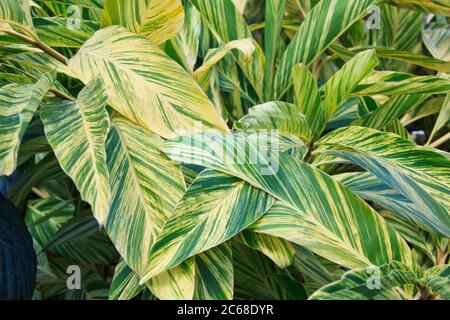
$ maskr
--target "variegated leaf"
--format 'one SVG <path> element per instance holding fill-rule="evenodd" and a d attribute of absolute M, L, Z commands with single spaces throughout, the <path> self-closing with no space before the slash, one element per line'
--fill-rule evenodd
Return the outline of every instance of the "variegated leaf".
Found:
<path fill-rule="evenodd" d="M 220 244 L 230 239 L 253 223 L 265 213 L 273 203 L 273 199 L 265 193 L 252 187 L 240 179 L 212 170 L 201 172 L 178 205 L 173 216 L 166 223 L 161 234 L 151 250 L 150 257 L 150 265 L 145 271 L 141 283 L 162 272 L 177 266 L 186 259 Z M 242 216 L 242 212 L 248 213 Z"/>
<path fill-rule="evenodd" d="M 343 187 L 326 174 L 285 154 L 279 154 L 279 160 L 271 159 L 266 155 L 256 152 L 256 145 L 244 137 L 208 133 L 209 139 L 214 135 L 215 144 L 206 146 L 200 143 L 192 144 L 202 138 L 198 135 L 181 137 L 165 143 L 163 150 L 174 160 L 204 166 L 236 176 L 269 193 L 279 200 L 279 211 L 273 206 L 251 229 L 299 243 L 323 256 L 347 267 L 363 267 L 372 264 L 380 265 L 395 260 L 401 261 L 408 265 L 412 264 L 411 252 L 402 238 L 366 203 Z M 230 161 L 229 155 L 240 155 L 242 161 Z M 226 144 L 227 152 L 223 149 Z M 368 224 L 371 228 L 367 229 Z"/>
<path fill-rule="evenodd" d="M 158 45 L 175 36 L 179 33 L 183 26 L 184 20 L 184 9 L 181 0 L 106 0 L 103 12 L 102 27 L 114 25 L 120 25 L 125 27 L 131 31 L 147 37 L 151 42 Z"/>
<path fill-rule="evenodd" d="M 312 134 L 304 115 L 298 111 L 298 108 L 294 105 L 283 102 L 269 102 L 264 104 L 255 106 L 249 109 L 249 113 L 237 122 L 235 126 L 237 129 L 245 131 L 255 131 L 266 130 L 270 131 L 275 130 L 281 135 L 289 136 L 293 135 L 298 137 L 307 143 L 312 138 Z"/>
<path fill-rule="evenodd" d="M 228 131 L 227 126 L 206 96 L 185 70 L 165 55 L 159 48 L 143 37 L 132 33 L 119 26 L 114 26 L 100 30 L 89 40 L 84 44 L 78 52 L 69 62 L 70 68 L 86 83 L 99 76 L 104 82 L 111 106 L 130 120 L 159 135 L 166 138 L 175 136 L 175 130 L 183 130 L 190 132 L 198 130 L 195 125 L 196 121 L 201 122 L 204 127 Z"/>
<path fill-rule="evenodd" d="M 9 176 L 16 169 L 18 152 L 21 141 L 30 122 L 39 105 L 47 92 L 51 87 L 53 82 L 52 75 L 46 74 L 34 84 L 9 84 L 0 88 L 0 176 Z"/>
<path fill-rule="evenodd" d="M 107 97 L 100 80 L 95 80 L 90 83 L 80 92 L 76 101 L 63 101 L 47 104 L 41 113 L 41 118 L 43 122 L 47 138 L 55 153 L 62 168 L 72 179 L 80 192 L 82 198 L 92 206 L 94 214 L 99 224 L 103 225 L 109 212 L 111 195 L 110 194 L 108 170 L 106 160 L 105 142 L 109 129 L 109 117 L 105 108 Z"/>
<path fill-rule="evenodd" d="M 397 190 L 413 203 L 420 215 L 414 216 L 419 222 L 446 236 L 450 235 L 450 217 L 448 212 L 450 189 L 450 163 L 448 159 L 431 150 L 416 145 L 395 135 L 361 127 L 349 127 L 333 131 L 318 142 L 315 153 L 331 155 L 346 159 L 358 165 L 372 173 L 392 188 Z"/>

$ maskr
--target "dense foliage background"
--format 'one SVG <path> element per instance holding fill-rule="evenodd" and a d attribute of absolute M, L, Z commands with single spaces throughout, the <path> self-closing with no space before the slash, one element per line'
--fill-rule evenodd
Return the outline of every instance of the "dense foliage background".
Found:
<path fill-rule="evenodd" d="M 450 171 L 449 153 L 450 81 L 450 3 L 445 0 L 184 0 L 1 0 L 0 13 L 0 192 L 12 202 L 31 233 L 37 258 L 37 280 L 33 299 L 449 299 Z M 30 276 L 21 272 L 19 257 L 14 255 L 17 268 L 0 264 L 0 287 L 12 281 L 18 292 L 30 284 Z M 269 174 L 263 172 L 270 160 L 258 143 L 276 129 L 276 168 Z M 11 258 L 13 239 L 0 237 L 0 259 Z M 225 145 L 243 157 L 240 163 L 226 161 L 221 157 Z M 2 227 L 24 237 L 3 219 Z"/>

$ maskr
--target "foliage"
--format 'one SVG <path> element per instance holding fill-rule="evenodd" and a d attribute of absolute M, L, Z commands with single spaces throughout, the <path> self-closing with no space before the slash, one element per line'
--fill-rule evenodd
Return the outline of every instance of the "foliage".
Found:
<path fill-rule="evenodd" d="M 69 0 L 3 0 L 0 5 L 0 180 L 2 191 L 25 216 L 25 222 L 33 237 L 38 265 L 35 299 L 450 299 L 448 262 L 450 227 L 450 158 L 448 153 L 450 105 L 450 3 L 440 0 L 264 0 Z M 67 290 L 68 266 L 80 266 L 83 286 L 77 290 Z"/>

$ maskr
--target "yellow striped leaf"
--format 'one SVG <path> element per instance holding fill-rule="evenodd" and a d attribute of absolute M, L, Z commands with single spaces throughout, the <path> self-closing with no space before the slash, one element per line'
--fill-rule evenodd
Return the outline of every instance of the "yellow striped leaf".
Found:
<path fill-rule="evenodd" d="M 91 204 L 94 215 L 101 226 L 105 221 L 109 211 L 111 195 L 109 185 L 109 178 L 106 160 L 105 142 L 109 129 L 109 117 L 105 108 L 107 97 L 100 80 L 94 80 L 81 91 L 75 101 L 66 100 L 48 104 L 42 109 L 41 116 L 47 138 L 54 151 L 62 169 L 71 177 L 80 193 L 83 200 Z"/>
<path fill-rule="evenodd" d="M 450 236 L 450 217 L 448 212 L 450 191 L 450 160 L 429 149 L 414 145 L 412 142 L 403 139 L 396 135 L 361 127 L 349 127 L 333 131 L 318 142 L 315 153 L 335 156 L 346 159 L 362 167 L 376 176 L 392 188 L 397 190 L 413 203 L 419 215 L 413 216 L 417 221 L 446 236 Z"/>
<path fill-rule="evenodd" d="M 252 187 L 243 181 L 225 174 L 211 170 L 202 172 L 190 187 L 176 209 L 174 214 L 166 223 L 160 236 L 150 252 L 150 264 L 146 271 L 141 283 L 162 272 L 178 265 L 186 259 L 220 244 L 230 239 L 253 223 L 267 211 L 273 203 L 273 199 L 265 193 Z"/>
<path fill-rule="evenodd" d="M 175 136 L 176 130 L 194 131 L 196 121 L 201 121 L 204 127 L 228 131 L 225 123 L 201 89 L 186 72 L 180 66 L 165 55 L 162 50 L 143 37 L 132 33 L 119 26 L 114 26 L 100 30 L 80 48 L 78 52 L 69 62 L 70 69 L 75 73 L 86 83 L 99 76 L 104 82 L 111 106 L 130 120 L 163 137 L 168 138 Z"/>
<path fill-rule="evenodd" d="M 251 229 L 296 242 L 335 262 L 351 268 L 368 266 L 372 264 L 380 265 L 396 260 L 412 266 L 411 252 L 406 243 L 369 205 L 324 173 L 285 154 L 279 154 L 278 166 L 267 166 L 271 161 L 268 156 L 258 152 L 254 153 L 257 146 L 244 137 L 207 133 L 208 138 L 214 137 L 215 143 L 207 148 L 200 143 L 192 144 L 197 139 L 201 139 L 200 135 L 184 136 L 165 143 L 163 150 L 174 160 L 204 166 L 236 176 L 269 193 L 279 200 L 279 206 L 272 207 Z M 224 154 L 223 147 L 227 146 L 227 155 L 239 154 L 244 161 L 232 161 Z"/>
<path fill-rule="evenodd" d="M 103 12 L 102 27 L 114 25 L 120 25 L 125 27 L 131 31 L 147 37 L 151 42 L 158 45 L 175 36 L 179 33 L 183 26 L 184 20 L 184 9 L 181 0 L 106 0 Z"/>
<path fill-rule="evenodd" d="M 17 165 L 17 160 L 18 152 L 21 141 L 30 122 L 39 105 L 47 92 L 50 88 L 53 82 L 52 75 L 48 74 L 43 76 L 34 84 L 9 84 L 0 88 L 0 176 L 8 176 L 13 173 Z"/>

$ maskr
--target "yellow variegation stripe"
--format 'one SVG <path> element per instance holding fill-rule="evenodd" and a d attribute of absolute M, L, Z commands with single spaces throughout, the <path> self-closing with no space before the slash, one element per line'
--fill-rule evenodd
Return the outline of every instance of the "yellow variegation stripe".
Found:
<path fill-rule="evenodd" d="M 151 279 L 147 283 L 147 285 L 154 295 L 163 300 L 189 300 L 193 299 L 194 295 L 196 280 L 196 268 L 195 259 L 192 258 L 185 261 L 177 267 L 167 271 Z"/>
<path fill-rule="evenodd" d="M 131 31 L 142 35 L 148 38 L 153 44 L 160 44 L 171 38 L 175 37 L 183 27 L 184 19 L 184 9 L 181 0 L 106 0 L 103 12 L 102 27 L 114 25 L 120 25 L 125 27 Z"/>
<path fill-rule="evenodd" d="M 111 106 L 130 120 L 163 137 L 168 138 L 176 135 L 175 130 L 191 132 L 197 130 L 196 121 L 201 122 L 203 127 L 218 129 L 224 131 L 228 130 L 225 123 L 201 89 L 193 80 L 183 68 L 166 56 L 162 50 L 143 37 L 132 33 L 119 26 L 114 26 L 100 30 L 89 40 L 84 44 L 78 52 L 69 62 L 70 67 L 84 82 L 88 82 L 97 77 L 101 78 L 104 82 Z"/>
<path fill-rule="evenodd" d="M 2 0 L 0 4 L 0 24 L 4 23 L 17 28 L 23 30 L 27 32 L 34 32 L 30 8 L 30 0 Z"/>
<path fill-rule="evenodd" d="M 210 69 L 222 59 L 226 55 L 232 50 L 235 49 L 239 50 L 242 54 L 244 59 L 251 60 L 251 56 L 255 50 L 255 46 L 252 39 L 248 38 L 248 39 L 235 40 L 228 43 L 219 48 L 210 50 L 205 57 L 203 63 L 193 74 L 194 79 L 199 83 L 203 90 L 207 91 L 209 87 Z"/>
<path fill-rule="evenodd" d="M 226 242 L 218 246 L 208 250 L 195 256 L 196 264 L 196 285 L 194 299 L 203 300 L 229 300 L 233 299 L 234 283 L 234 279 L 232 255 L 232 248 L 230 242 Z"/>
<path fill-rule="evenodd" d="M 0 176 L 7 176 L 13 173 L 17 165 L 17 160 L 18 152 L 21 141 L 30 122 L 39 105 L 47 92 L 50 88 L 53 82 L 52 75 L 49 74 L 44 76 L 34 84 L 9 84 L 0 88 Z"/>
<path fill-rule="evenodd" d="M 318 89 L 311 73 L 305 64 L 298 64 L 293 67 L 292 73 L 294 89 L 294 99 L 298 110 L 304 114 L 308 122 L 308 124 L 314 136 L 320 135 L 319 129 L 325 121 L 325 114 L 322 105 Z"/>
<path fill-rule="evenodd" d="M 277 266 L 281 268 L 285 268 L 293 264 L 295 254 L 295 250 L 291 244 L 285 240 L 280 238 L 268 235 L 247 230 L 245 230 L 236 237 L 238 241 L 243 243 L 253 249 L 257 250 L 261 252 L 272 260 Z"/>
<path fill-rule="evenodd" d="M 255 131 L 264 130 L 276 130 L 281 135 L 285 135 L 287 136 L 294 135 L 307 142 L 311 139 L 312 134 L 305 117 L 302 113 L 298 112 L 298 108 L 294 105 L 283 102 L 269 102 L 264 104 L 255 106 L 249 109 L 249 113 L 241 119 L 235 124 L 235 127 L 240 130 L 247 131 L 251 130 Z"/>
<path fill-rule="evenodd" d="M 372 173 L 391 187 L 399 191 L 414 204 L 419 215 L 414 216 L 419 222 L 446 236 L 450 236 L 450 218 L 448 210 L 450 206 L 450 160 L 429 149 L 418 146 L 395 135 L 361 127 L 349 127 L 333 131 L 318 142 L 315 153 L 336 156 L 351 161 Z"/>
<path fill-rule="evenodd" d="M 388 3 L 399 6 L 426 12 L 433 13 L 439 15 L 450 16 L 450 3 L 446 0 L 387 0 Z"/>
<path fill-rule="evenodd" d="M 450 80 L 441 77 L 433 76 L 417 76 L 410 74 L 387 71 L 382 71 L 378 72 L 375 72 L 362 81 L 352 92 L 352 96 L 382 95 L 386 95 L 391 96 L 405 94 L 441 94 L 450 92 Z"/>
<path fill-rule="evenodd" d="M 341 279 L 328 285 L 316 291 L 313 295 L 308 298 L 311 300 L 370 300 L 388 293 L 390 289 L 416 283 L 416 276 L 413 270 L 401 263 L 395 261 L 378 267 L 372 266 L 368 268 L 353 270 L 349 271 L 343 275 Z"/>
<path fill-rule="evenodd" d="M 105 141 L 109 130 L 109 117 L 105 108 L 107 97 L 100 80 L 95 80 L 90 83 L 80 92 L 76 101 L 63 101 L 47 104 L 43 109 L 41 116 L 48 141 L 53 149 L 62 169 L 71 177 L 80 192 L 82 199 L 91 204 L 95 217 L 102 226 L 108 214 L 110 203 L 110 193 L 108 172 L 106 161 Z"/>
<path fill-rule="evenodd" d="M 207 23 L 210 29 L 218 41 L 223 45 L 230 41 L 242 39 L 252 38 L 251 32 L 243 16 L 237 9 L 232 0 L 191 0 L 202 16 Z M 238 51 L 233 53 L 237 62 L 251 85 L 260 101 L 263 100 L 264 73 L 265 61 L 264 52 L 258 44 L 254 41 L 255 47 L 255 51 L 250 62 L 245 55 Z"/>
<path fill-rule="evenodd" d="M 274 212 L 272 207 L 251 229 L 296 242 L 335 262 L 351 268 L 367 266 L 371 264 L 380 265 L 394 260 L 401 261 L 408 265 L 412 265 L 411 252 L 406 243 L 369 205 L 324 173 L 285 154 L 279 154 L 278 161 L 256 151 L 256 145 L 239 136 L 208 133 L 209 138 L 214 137 L 215 144 L 208 144 L 208 148 L 201 143 L 193 144 L 200 136 L 181 137 L 165 143 L 163 150 L 174 160 L 204 166 L 227 173 L 245 180 L 254 186 L 262 189 L 280 200 L 281 209 Z M 231 161 L 220 149 L 227 145 L 227 154 L 239 156 L 240 161 Z M 249 152 L 256 152 L 251 158 Z"/>
<path fill-rule="evenodd" d="M 181 169 L 163 155 L 159 150 L 163 142 L 160 138 L 123 118 L 115 116 L 112 121 L 112 126 L 107 142 L 107 152 L 112 198 L 111 208 L 105 226 L 109 235 L 119 252 L 127 263 L 138 275 L 142 276 L 143 269 L 148 265 L 150 249 L 166 221 L 171 215 L 174 208 L 184 193 L 185 188 Z"/>
<path fill-rule="evenodd" d="M 376 57 L 376 52 L 373 50 L 368 50 L 358 54 L 343 66 L 343 68 L 327 81 L 323 89 L 325 97 L 323 103 L 323 107 L 325 115 L 325 121 L 330 119 L 342 102 L 347 99 L 360 82 L 370 74 L 378 64 L 378 61 Z M 320 133 L 325 127 L 326 123 L 324 122 L 319 124 L 318 128 Z"/>
<path fill-rule="evenodd" d="M 145 274 L 141 281 L 141 283 L 162 272 L 178 265 L 186 259 L 220 244 L 228 240 L 253 223 L 267 211 L 273 203 L 273 199 L 265 193 L 253 187 L 241 180 L 213 170 L 209 170 L 201 173 L 190 187 L 176 209 L 174 214 L 166 223 L 161 234 L 151 250 L 149 267 L 145 270 Z"/>
<path fill-rule="evenodd" d="M 309 65 L 318 57 L 344 32 L 357 21 L 367 15 L 374 6 L 382 2 L 378 0 L 322 0 L 308 13 L 306 19 L 301 25 L 296 35 L 285 51 L 281 59 L 274 83 L 274 99 L 281 99 L 291 86 L 292 76 L 292 67 L 297 64 L 302 63 Z"/>

